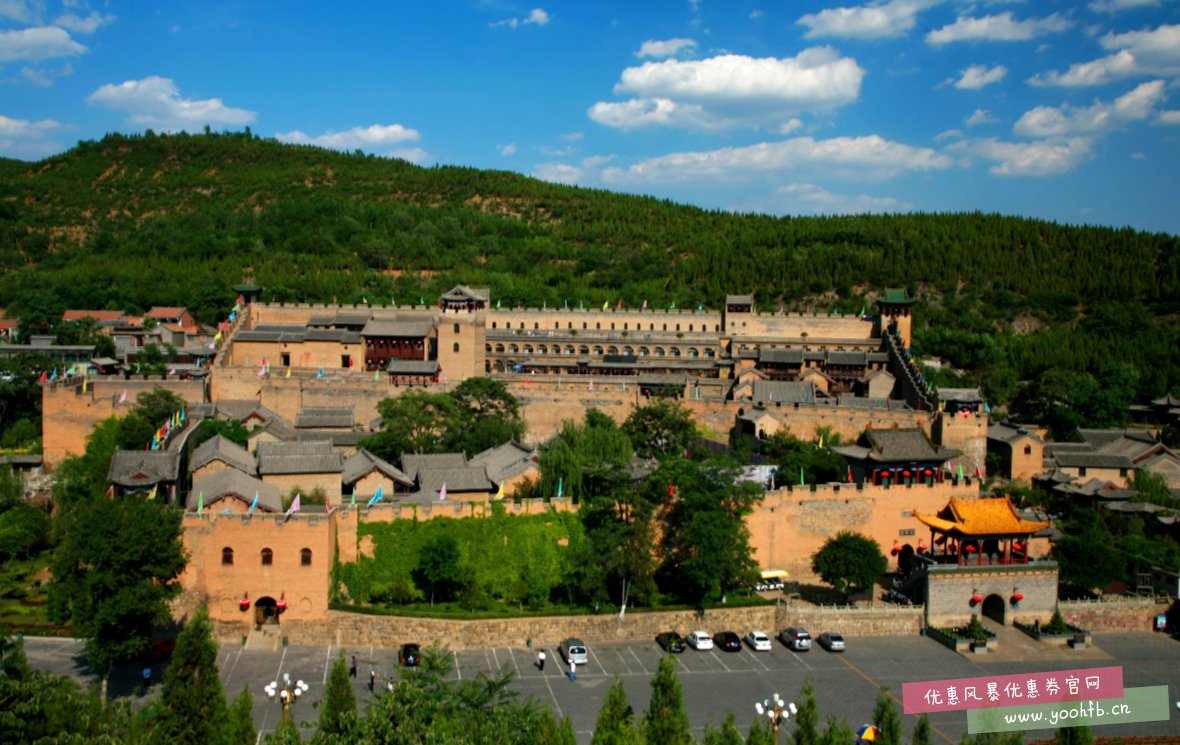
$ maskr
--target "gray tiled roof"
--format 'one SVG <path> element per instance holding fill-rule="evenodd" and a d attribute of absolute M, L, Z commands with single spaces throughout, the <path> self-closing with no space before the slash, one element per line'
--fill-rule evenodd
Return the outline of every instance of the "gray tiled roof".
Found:
<path fill-rule="evenodd" d="M 260 475 L 281 474 L 333 473 L 342 473 L 343 463 L 341 455 L 333 450 L 332 444 L 324 439 L 314 441 L 280 442 L 259 442 L 257 449 Z"/>
<path fill-rule="evenodd" d="M 1090 452 L 1054 452 L 1053 459 L 1060 467 L 1092 468 L 1129 469 L 1134 467 L 1134 464 L 1128 456 Z"/>
<path fill-rule="evenodd" d="M 310 407 L 304 409 L 296 416 L 295 429 L 318 428 L 352 428 L 355 424 L 353 409 L 349 407 Z"/>
<path fill-rule="evenodd" d="M 441 454 L 402 454 L 401 459 L 401 467 L 404 473 L 412 479 L 417 479 L 419 471 L 444 469 L 467 468 L 466 454 L 460 453 L 443 453 Z"/>
<path fill-rule="evenodd" d="M 343 463 L 342 484 L 353 484 L 375 470 L 380 472 L 394 481 L 407 486 L 413 485 L 413 480 L 402 471 L 393 465 L 364 449 L 360 449 Z"/>
<path fill-rule="evenodd" d="M 422 338 L 430 335 L 434 327 L 433 319 L 425 318 L 372 318 L 361 331 L 361 335 L 365 337 L 385 337 Z"/>
<path fill-rule="evenodd" d="M 258 469 L 256 457 L 238 444 L 219 434 L 207 440 L 192 451 L 190 458 L 189 471 L 194 471 L 206 465 L 215 460 L 220 460 L 229 466 L 249 475 L 256 475 Z"/>
<path fill-rule="evenodd" d="M 259 497 L 258 509 L 268 512 L 278 512 L 282 510 L 282 498 L 278 487 L 234 470 L 227 470 L 216 473 L 193 483 L 193 487 L 189 493 L 186 502 L 186 509 L 191 512 L 196 510 L 200 499 L 203 494 L 205 509 L 220 509 L 213 504 L 218 500 L 225 498 L 235 498 L 243 502 L 248 506 L 253 500 L 256 493 Z"/>
<path fill-rule="evenodd" d="M 740 305 L 753 305 L 754 299 L 753 293 L 748 295 L 727 295 L 725 301 L 727 305 L 735 304 Z"/>
<path fill-rule="evenodd" d="M 362 440 L 372 433 L 355 430 L 329 430 L 303 429 L 296 433 L 295 440 L 307 442 L 314 441 L 327 441 L 335 447 L 354 447 Z"/>
<path fill-rule="evenodd" d="M 398 375 L 436 375 L 440 369 L 437 360 L 415 360 L 393 359 L 387 365 L 386 370 L 388 373 Z"/>
<path fill-rule="evenodd" d="M 483 467 L 456 468 L 423 469 L 418 472 L 417 479 L 421 490 L 429 492 L 439 492 L 444 484 L 450 492 L 492 491 L 494 488 Z"/>
<path fill-rule="evenodd" d="M 497 484 L 523 473 L 531 468 L 535 467 L 534 458 L 538 457 L 538 452 L 535 447 L 511 441 L 500 446 L 486 450 L 472 457 L 468 465 L 483 467 L 491 480 Z"/>
<path fill-rule="evenodd" d="M 783 381 L 770 381 L 754 380 L 752 398 L 755 402 L 772 404 L 787 403 L 813 403 L 816 399 L 816 386 L 813 382 Z"/>
<path fill-rule="evenodd" d="M 801 365 L 803 360 L 803 351 L 795 349 L 783 349 L 763 348 L 759 350 L 759 361 L 764 363 L 787 364 Z"/>
<path fill-rule="evenodd" d="M 1010 426 L 993 422 L 989 422 L 987 434 L 987 439 L 1009 443 L 1025 438 L 1031 438 L 1037 441 L 1041 441 L 1041 439 L 1036 433 L 1019 426 L 1015 427 Z"/>
<path fill-rule="evenodd" d="M 471 288 L 465 285 L 459 284 L 443 295 L 444 299 L 456 300 L 471 299 L 482 300 L 486 303 L 490 298 L 490 290 L 485 288 Z"/>
<path fill-rule="evenodd" d="M 952 401 L 962 403 L 984 403 L 984 398 L 978 388 L 940 388 L 938 392 L 940 399 L 944 401 Z"/>
<path fill-rule="evenodd" d="M 132 451 L 120 450 L 113 454 L 108 473 L 109 482 L 125 488 L 136 488 L 149 487 L 162 482 L 176 482 L 179 475 L 179 453 L 167 450 L 145 451 Z"/>
<path fill-rule="evenodd" d="M 958 455 L 959 451 L 950 449 L 936 448 L 922 429 L 908 429 L 886 430 L 869 429 L 864 434 L 864 438 L 872 450 L 868 458 L 880 462 L 943 461 Z"/>
<path fill-rule="evenodd" d="M 828 351 L 826 363 L 829 365 L 852 366 L 867 366 L 867 356 L 865 352 L 835 351 Z"/>

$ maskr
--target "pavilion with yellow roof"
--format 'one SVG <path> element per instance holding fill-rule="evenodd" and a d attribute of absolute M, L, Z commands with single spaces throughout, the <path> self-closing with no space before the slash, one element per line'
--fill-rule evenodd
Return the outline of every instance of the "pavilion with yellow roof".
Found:
<path fill-rule="evenodd" d="M 1028 563 L 1029 555 L 1028 544 L 1033 535 L 1050 527 L 1050 522 L 1026 520 L 1018 515 L 1009 498 L 962 498 L 951 496 L 948 505 L 934 515 L 913 511 L 912 515 L 931 530 L 930 557 L 940 563 L 970 564 L 974 558 L 976 565 Z"/>

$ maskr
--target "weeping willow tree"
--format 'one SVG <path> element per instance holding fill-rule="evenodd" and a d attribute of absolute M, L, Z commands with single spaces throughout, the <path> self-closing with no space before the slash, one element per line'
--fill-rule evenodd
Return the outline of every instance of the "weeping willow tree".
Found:
<path fill-rule="evenodd" d="M 561 496 L 578 502 L 600 494 L 609 482 L 613 482 L 612 475 L 627 465 L 632 458 L 632 446 L 629 438 L 610 417 L 595 408 L 586 411 L 584 422 L 580 425 L 572 421 L 566 421 L 559 437 L 543 452 L 539 462 L 540 472 L 540 492 L 547 497 Z"/>

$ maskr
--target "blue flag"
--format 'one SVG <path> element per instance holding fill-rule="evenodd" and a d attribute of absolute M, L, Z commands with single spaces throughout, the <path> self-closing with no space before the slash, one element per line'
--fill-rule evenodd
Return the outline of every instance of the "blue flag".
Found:
<path fill-rule="evenodd" d="M 559 477 L 559 483 L 557 489 L 557 497 L 562 499 L 563 491 L 563 478 Z"/>
<path fill-rule="evenodd" d="M 256 491 L 256 493 L 250 506 L 248 512 L 248 514 L 252 515 L 256 508 L 258 504 L 259 500 L 259 492 Z"/>
<path fill-rule="evenodd" d="M 317 373 L 316 377 L 318 378 L 322 378 L 324 376 L 324 372 L 322 368 L 320 368 Z"/>
<path fill-rule="evenodd" d="M 382 499 L 383 493 L 383 484 L 380 484 L 373 498 L 368 502 L 367 507 L 371 508 L 378 502 Z"/>

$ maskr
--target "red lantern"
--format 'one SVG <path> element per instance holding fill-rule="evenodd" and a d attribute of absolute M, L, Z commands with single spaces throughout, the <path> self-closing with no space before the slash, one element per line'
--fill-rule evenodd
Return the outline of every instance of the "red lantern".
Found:
<path fill-rule="evenodd" d="M 244 597 L 239 602 L 240 609 L 243 611 L 248 610 L 250 606 L 250 601 Z"/>
<path fill-rule="evenodd" d="M 946 541 L 946 535 L 939 535 L 934 541 L 936 545 L 944 545 Z"/>
<path fill-rule="evenodd" d="M 903 471 L 902 472 L 902 476 L 907 478 L 911 476 L 911 472 L 909 470 L 905 470 Z"/>
<path fill-rule="evenodd" d="M 924 475 L 929 477 L 933 475 L 933 470 L 928 468 L 924 470 Z"/>
<path fill-rule="evenodd" d="M 287 601 L 280 599 L 276 604 L 276 608 L 280 611 L 286 610 L 287 606 Z"/>
<path fill-rule="evenodd" d="M 920 551 L 925 551 L 929 548 L 928 546 L 925 542 L 921 542 L 917 545 L 917 549 Z"/>
<path fill-rule="evenodd" d="M 891 554 L 895 556 L 899 554 L 901 549 L 896 545 L 894 545 L 891 550 Z"/>
<path fill-rule="evenodd" d="M 974 553 L 976 549 L 974 544 L 969 544 L 967 545 L 966 545 L 964 550 L 968 553 Z"/>
<path fill-rule="evenodd" d="M 1011 596 L 1011 600 L 1013 604 L 1017 604 L 1024 599 L 1023 593 L 1016 592 Z"/>
<path fill-rule="evenodd" d="M 1018 551 L 1022 551 L 1025 547 L 1024 543 L 1020 542 L 1014 542 L 1012 545 L 1012 549 Z"/>
<path fill-rule="evenodd" d="M 977 594 L 971 596 L 971 604 L 975 605 L 980 603 L 983 601 L 983 597 Z"/>

